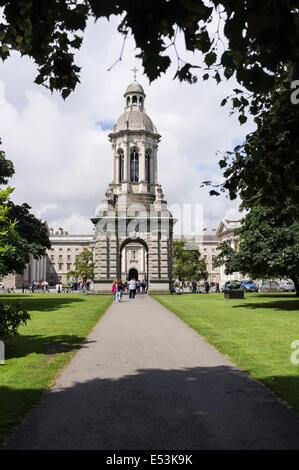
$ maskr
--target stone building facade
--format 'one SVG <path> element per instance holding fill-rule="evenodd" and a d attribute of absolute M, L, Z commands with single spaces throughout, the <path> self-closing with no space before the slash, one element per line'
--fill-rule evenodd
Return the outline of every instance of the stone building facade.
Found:
<path fill-rule="evenodd" d="M 47 252 L 46 259 L 47 257 L 47 266 L 46 279 L 50 285 L 55 285 L 58 281 L 65 285 L 70 278 L 67 274 L 68 271 L 75 269 L 75 260 L 77 255 L 86 248 L 93 252 L 95 244 L 94 235 L 71 235 L 63 230 L 64 229 L 60 228 L 55 234 L 52 229 L 50 235 L 51 248 Z"/>
<path fill-rule="evenodd" d="M 22 288 L 23 282 L 26 286 L 33 280 L 47 280 L 51 286 L 59 282 L 66 284 L 69 278 L 67 272 L 75 268 L 74 262 L 77 255 L 86 247 L 94 253 L 96 240 L 95 234 L 85 235 L 70 234 L 60 228 L 55 232 L 50 228 L 50 235 L 51 249 L 47 250 L 46 256 L 42 257 L 38 260 L 34 260 L 32 256 L 29 265 L 27 265 L 24 275 L 10 275 L 5 277 L 2 281 L 7 289 Z M 212 234 L 208 234 L 205 228 L 202 236 L 191 236 L 173 237 L 174 240 L 183 240 L 193 245 L 197 249 L 199 249 L 200 255 L 205 261 L 207 265 L 208 279 L 210 283 L 219 283 L 221 288 L 229 279 L 241 279 L 240 273 L 235 273 L 232 275 L 226 275 L 224 271 L 224 265 L 219 268 L 214 268 L 213 263 L 213 257 L 218 254 L 218 246 L 223 241 L 229 241 L 233 247 L 237 247 L 238 243 L 238 238 L 235 234 L 234 230 L 240 226 L 240 221 L 231 221 L 227 219 L 222 219 L 219 224 L 218 228 L 212 231 Z M 121 260 L 121 278 L 124 280 L 129 279 L 131 275 L 142 280 L 146 278 L 147 270 L 147 253 L 144 247 L 140 243 L 130 242 L 124 248 Z"/>

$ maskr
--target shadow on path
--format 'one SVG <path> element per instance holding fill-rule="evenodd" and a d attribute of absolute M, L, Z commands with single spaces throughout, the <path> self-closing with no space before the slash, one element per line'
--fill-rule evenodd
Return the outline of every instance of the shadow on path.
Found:
<path fill-rule="evenodd" d="M 299 449 L 299 419 L 293 415 L 274 398 L 265 387 L 247 377 L 243 372 L 236 368 L 225 366 L 216 367 L 198 367 L 174 370 L 148 369 L 138 370 L 133 374 L 117 378 L 98 378 L 74 384 L 67 388 L 56 386 L 49 392 L 45 394 L 39 406 L 34 409 L 7 444 L 7 449 L 101 449 L 128 450 L 149 449 Z M 9 393 L 12 403 L 21 396 L 26 400 L 35 390 L 14 390 L 3 387 L 2 396 Z"/>

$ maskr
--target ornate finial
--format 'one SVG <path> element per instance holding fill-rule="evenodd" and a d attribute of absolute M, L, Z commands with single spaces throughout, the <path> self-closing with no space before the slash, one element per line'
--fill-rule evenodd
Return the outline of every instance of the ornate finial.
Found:
<path fill-rule="evenodd" d="M 134 81 L 136 81 L 136 73 L 138 70 L 135 66 L 132 70 L 134 73 Z"/>

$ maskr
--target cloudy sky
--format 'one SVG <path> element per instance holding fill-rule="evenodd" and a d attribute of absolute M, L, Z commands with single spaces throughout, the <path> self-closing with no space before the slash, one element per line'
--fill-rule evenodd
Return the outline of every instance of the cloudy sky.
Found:
<path fill-rule="evenodd" d="M 111 21 L 103 20 L 89 23 L 82 48 L 77 55 L 76 62 L 81 68 L 81 83 L 65 102 L 59 95 L 32 83 L 37 73 L 33 62 L 16 54 L 0 65 L 0 135 L 7 158 L 13 161 L 16 172 L 10 183 L 15 188 L 13 199 L 16 203 L 28 202 L 36 216 L 47 220 L 48 224 L 56 230 L 61 226 L 71 233 L 91 233 L 92 227 L 91 221 L 112 177 L 112 159 L 111 146 L 107 137 L 113 125 L 123 110 L 124 104 L 123 94 L 128 84 L 133 81 L 132 67 L 140 69 L 137 78 L 144 88 L 147 96 L 145 104 L 147 112 L 152 119 L 162 137 L 158 152 L 158 172 L 165 196 L 170 205 L 203 204 L 204 224 L 210 230 L 217 227 L 221 218 L 226 217 L 233 219 L 239 218 L 238 202 L 231 201 L 224 196 L 210 197 L 207 188 L 200 188 L 201 181 L 208 180 L 221 181 L 216 152 L 229 150 L 243 140 L 247 133 L 254 128 L 251 122 L 241 127 L 236 116 L 229 116 L 229 107 L 220 107 L 221 100 L 229 94 L 236 84 L 231 80 L 217 86 L 212 80 L 191 85 L 172 80 L 176 69 L 175 64 L 168 73 L 149 85 L 148 79 L 143 75 L 141 63 L 135 57 L 136 52 L 133 39 L 126 40 L 123 58 L 108 73 L 107 69 L 119 58 L 123 38 L 116 30 L 119 20 L 113 17 Z M 177 45 L 183 57 L 187 57 L 180 39 Z M 195 56 L 192 60 L 200 62 L 200 57 Z"/>

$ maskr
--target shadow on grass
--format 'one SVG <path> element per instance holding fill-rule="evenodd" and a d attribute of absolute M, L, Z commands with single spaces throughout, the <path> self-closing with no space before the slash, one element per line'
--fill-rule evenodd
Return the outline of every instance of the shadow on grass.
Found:
<path fill-rule="evenodd" d="M 95 449 L 100 450 L 177 449 L 248 449 L 299 449 L 299 419 L 282 406 L 267 389 L 240 370 L 229 366 L 170 369 L 140 369 L 125 375 L 105 376 L 105 371 L 99 370 L 105 377 L 88 379 L 86 372 L 78 376 L 81 371 L 76 371 L 74 382 L 45 394 L 39 406 L 34 409 L 23 424 L 6 444 L 6 449 Z M 0 431 L 5 435 L 40 397 L 42 390 L 18 390 L 3 386 L 0 390 L 0 401 L 7 405 L 0 410 Z M 292 387 L 298 389 L 299 378 L 284 377 L 286 385 L 293 379 Z"/>
<path fill-rule="evenodd" d="M 269 309 L 283 311 L 298 311 L 299 314 L 299 299 L 297 300 L 291 300 L 287 298 L 283 301 L 277 301 L 265 302 L 259 303 L 261 302 L 256 302 L 248 303 L 248 302 L 236 305 L 233 305 L 232 308 L 236 308 L 257 309 Z"/>
<path fill-rule="evenodd" d="M 78 298 L 77 296 L 70 296 L 61 294 L 61 297 L 53 297 L 50 295 L 44 294 L 46 295 L 11 295 L 0 295 L 0 302 L 2 301 L 5 303 L 18 303 L 27 310 L 49 311 L 59 309 L 57 308 L 68 306 L 74 303 L 79 303 L 85 301 L 86 297 L 82 298 Z"/>
<path fill-rule="evenodd" d="M 40 354 L 44 354 L 48 356 L 71 351 L 77 349 L 84 348 L 86 344 L 90 343 L 91 341 L 84 340 L 84 337 L 73 335 L 56 335 L 52 336 L 32 335 L 18 335 L 10 340 L 6 345 L 5 355 L 6 353 L 6 359 L 23 357 L 33 353 Z"/>
<path fill-rule="evenodd" d="M 283 298 L 286 300 L 294 299 L 298 298 L 295 293 L 267 293 L 269 294 L 263 293 L 258 293 L 260 294 L 255 294 L 255 297 L 266 298 Z"/>

